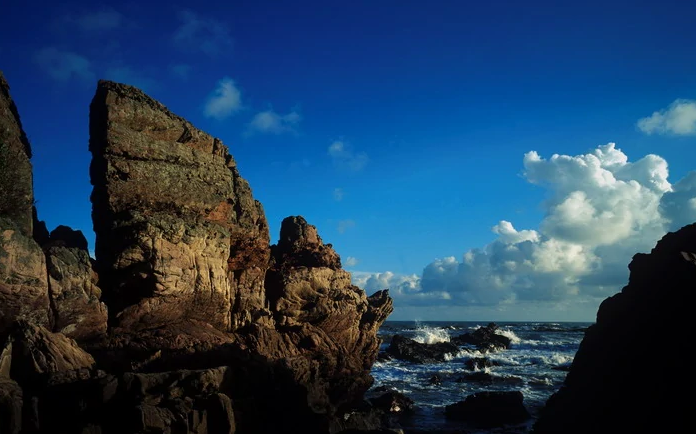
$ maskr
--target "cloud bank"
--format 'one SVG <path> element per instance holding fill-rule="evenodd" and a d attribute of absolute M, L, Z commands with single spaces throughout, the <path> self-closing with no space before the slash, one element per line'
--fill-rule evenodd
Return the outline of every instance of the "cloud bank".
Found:
<path fill-rule="evenodd" d="M 696 100 L 681 99 L 677 99 L 664 110 L 654 112 L 651 116 L 640 119 L 637 123 L 637 128 L 649 135 L 654 134 L 691 135 L 696 134 Z"/>
<path fill-rule="evenodd" d="M 257 113 L 252 119 L 247 128 L 247 134 L 261 133 L 262 134 L 273 134 L 277 135 L 285 133 L 297 133 L 297 128 L 302 118 L 297 110 L 293 110 L 283 116 L 271 109 Z"/>
<path fill-rule="evenodd" d="M 91 62 L 86 58 L 73 52 L 58 49 L 54 47 L 46 47 L 35 53 L 34 58 L 35 63 L 41 68 L 53 79 L 57 81 L 67 81 L 73 79 L 92 81 L 96 78 L 93 71 Z"/>
<path fill-rule="evenodd" d="M 354 273 L 354 283 L 369 292 L 389 287 L 396 306 L 444 306 L 457 309 L 463 316 L 470 312 L 511 312 L 530 307 L 537 311 L 544 310 L 557 320 L 571 310 L 573 319 L 579 315 L 591 321 L 601 300 L 619 291 L 627 282 L 629 261 L 636 252 L 648 252 L 665 233 L 696 221 L 696 171 L 672 186 L 668 180 L 668 165 L 664 159 L 656 155 L 648 155 L 633 163 L 613 142 L 585 154 L 576 156 L 554 155 L 547 160 L 532 150 L 523 157 L 525 180 L 547 190 L 548 198 L 543 204 L 545 216 L 536 229 L 517 230 L 511 221 L 503 220 L 491 228 L 498 238 L 486 246 L 466 251 L 461 258 L 449 257 L 438 259 L 425 266 L 421 275 L 404 276 L 391 273 Z"/>

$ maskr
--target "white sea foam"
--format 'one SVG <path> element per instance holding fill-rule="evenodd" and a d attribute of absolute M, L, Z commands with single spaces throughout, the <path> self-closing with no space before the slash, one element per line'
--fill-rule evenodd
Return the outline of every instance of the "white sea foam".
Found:
<path fill-rule="evenodd" d="M 513 331 L 508 328 L 498 328 L 500 329 L 496 330 L 496 334 L 504 336 L 510 339 L 512 344 L 518 344 L 522 342 L 522 339 L 517 336 Z"/>
<path fill-rule="evenodd" d="M 427 344 L 431 344 L 445 342 L 450 342 L 450 337 L 448 332 L 446 329 L 419 325 L 415 331 L 415 335 L 413 339 L 417 342 Z"/>

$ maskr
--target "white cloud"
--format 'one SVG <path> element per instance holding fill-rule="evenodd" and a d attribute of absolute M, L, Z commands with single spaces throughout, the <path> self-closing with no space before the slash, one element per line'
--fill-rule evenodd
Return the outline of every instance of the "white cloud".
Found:
<path fill-rule="evenodd" d="M 517 230 L 510 221 L 502 220 L 491 229 L 498 237 L 484 248 L 468 250 L 460 259 L 449 257 L 436 260 L 426 266 L 420 276 L 402 276 L 391 273 L 354 273 L 354 282 L 368 290 L 392 288 L 396 306 L 438 305 L 459 308 L 461 312 L 512 312 L 523 308 L 529 311 L 550 313 L 545 317 L 592 319 L 601 300 L 617 292 L 628 280 L 628 265 L 636 252 L 648 252 L 666 232 L 696 221 L 696 172 L 691 173 L 673 186 L 668 181 L 667 162 L 659 156 L 648 155 L 635 162 L 629 162 L 626 155 L 610 143 L 584 155 L 573 156 L 556 155 L 546 160 L 533 151 L 524 156 L 524 177 L 531 183 L 544 187 L 548 192 L 548 199 L 543 203 L 545 214 L 537 229 Z"/>
<path fill-rule="evenodd" d="M 355 227 L 355 221 L 348 219 L 344 220 L 342 220 L 338 222 L 337 226 L 337 230 L 340 234 L 344 233 L 349 229 Z"/>
<path fill-rule="evenodd" d="M 181 23 L 173 35 L 173 41 L 178 47 L 186 49 L 200 51 L 212 57 L 216 57 L 224 53 L 230 49 L 233 43 L 228 26 L 222 22 L 215 19 L 203 17 L 189 10 L 184 10 L 177 13 Z"/>
<path fill-rule="evenodd" d="M 257 113 L 248 125 L 247 130 L 247 134 L 261 133 L 270 134 L 297 133 L 297 128 L 302 118 L 298 111 L 294 110 L 284 115 L 277 113 L 271 109 Z"/>
<path fill-rule="evenodd" d="M 66 81 L 72 79 L 77 79 L 93 81 L 95 78 L 91 63 L 87 58 L 72 52 L 60 50 L 53 47 L 48 47 L 40 50 L 34 55 L 34 60 L 49 76 L 58 81 Z"/>
<path fill-rule="evenodd" d="M 651 116 L 640 119 L 637 123 L 637 127 L 646 134 L 660 134 L 691 135 L 696 134 L 696 100 L 678 99 L 673 102 L 665 109 L 654 112 Z"/>
<path fill-rule="evenodd" d="M 204 110 L 205 116 L 214 118 L 220 120 L 229 117 L 242 109 L 241 93 L 232 79 L 227 76 L 218 82 L 218 86 L 213 93 L 208 99 L 205 105 Z"/>
<path fill-rule="evenodd" d="M 346 267 L 355 267 L 358 263 L 359 262 L 357 258 L 349 256 L 349 257 L 346 258 L 343 265 Z"/>
<path fill-rule="evenodd" d="M 347 168 L 352 171 L 360 171 L 365 167 L 369 160 L 367 154 L 363 152 L 356 153 L 347 144 L 342 141 L 334 141 L 328 148 L 328 154 L 337 165 Z"/>
<path fill-rule="evenodd" d="M 340 201 L 342 200 L 344 196 L 344 192 L 342 188 L 335 188 L 333 191 L 333 199 L 336 201 Z"/>

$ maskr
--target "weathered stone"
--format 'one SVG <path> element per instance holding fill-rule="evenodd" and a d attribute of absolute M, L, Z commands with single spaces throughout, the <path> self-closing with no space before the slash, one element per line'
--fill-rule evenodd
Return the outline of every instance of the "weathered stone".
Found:
<path fill-rule="evenodd" d="M 49 241 L 43 246 L 46 257 L 47 265 L 49 289 L 54 321 L 53 329 L 79 341 L 96 338 L 106 333 L 107 327 L 107 310 L 105 305 L 100 301 L 101 291 L 97 286 L 98 277 L 93 268 L 91 259 L 87 250 L 87 242 L 81 231 L 75 231 L 65 226 L 58 226 L 50 235 Z"/>
<path fill-rule="evenodd" d="M 84 368 L 92 368 L 95 362 L 92 356 L 80 348 L 75 341 L 59 333 L 53 333 L 40 326 L 35 325 L 25 321 L 17 321 L 10 330 L 10 340 L 12 347 L 10 377 L 22 385 L 36 386 L 41 379 L 47 378 L 49 374 L 77 370 Z"/>
<path fill-rule="evenodd" d="M 91 169 L 93 216 L 96 239 L 97 264 L 107 303 L 121 325 L 132 329 L 156 326 L 186 318 L 202 319 L 222 330 L 231 330 L 267 317 L 263 281 L 269 255 L 268 227 L 261 204 L 253 198 L 248 184 L 239 174 L 235 161 L 221 142 L 196 128 L 134 87 L 100 80 L 90 111 L 90 147 L 93 157 Z"/>
<path fill-rule="evenodd" d="M 23 235 L 32 236 L 33 179 L 30 159 L 32 156 L 30 144 L 22 127 L 17 108 L 9 93 L 9 86 L 2 72 L 0 70 L 0 217 L 7 217 L 16 223 L 19 230 Z"/>
<path fill-rule="evenodd" d="M 693 381 L 689 375 L 677 380 L 671 374 L 646 372 L 646 348 L 654 347 L 669 350 L 669 372 L 674 373 L 689 373 L 694 362 L 684 346 L 693 336 L 693 307 L 696 303 L 696 223 L 664 236 L 649 254 L 636 254 L 631 262 L 629 283 L 618 293 L 604 300 L 598 310 L 596 323 L 588 328 L 578 350 L 561 389 L 548 400 L 533 428 L 534 434 L 627 433 L 679 432 L 692 425 L 691 417 Z"/>
<path fill-rule="evenodd" d="M 24 234 L 14 222 L 6 218 L 0 218 L 0 332 L 4 331 L 15 319 L 25 319 L 39 325 L 50 326 L 51 320 L 46 269 L 46 261 L 42 250 L 30 235 Z"/>

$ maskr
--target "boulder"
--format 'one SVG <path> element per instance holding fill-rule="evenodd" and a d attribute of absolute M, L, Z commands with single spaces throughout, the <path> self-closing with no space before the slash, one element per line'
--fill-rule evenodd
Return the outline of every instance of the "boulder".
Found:
<path fill-rule="evenodd" d="M 458 346 L 449 342 L 443 342 L 432 344 L 419 343 L 412 339 L 397 334 L 393 336 L 392 340 L 386 351 L 388 354 L 395 358 L 408 361 L 415 363 L 436 363 L 445 361 L 450 356 L 457 354 L 460 350 Z"/>
<path fill-rule="evenodd" d="M 481 428 L 491 428 L 514 424 L 519 424 L 529 420 L 531 416 L 524 405 L 522 392 L 517 391 L 499 392 L 481 392 L 467 396 L 465 400 L 446 406 L 445 410 L 445 414 L 448 419 L 459 420 L 464 421 L 474 426 Z"/>
<path fill-rule="evenodd" d="M 452 338 L 451 342 L 459 346 L 472 345 L 482 352 L 487 352 L 503 350 L 509 348 L 511 344 L 511 339 L 507 337 L 497 333 L 498 327 L 495 323 L 489 323 L 486 327 L 481 327 L 470 333 L 466 333 Z"/>

